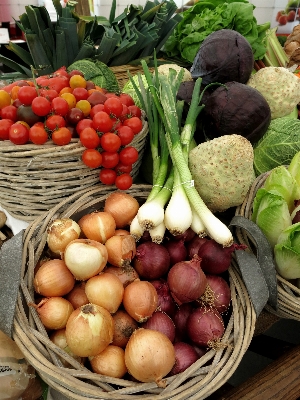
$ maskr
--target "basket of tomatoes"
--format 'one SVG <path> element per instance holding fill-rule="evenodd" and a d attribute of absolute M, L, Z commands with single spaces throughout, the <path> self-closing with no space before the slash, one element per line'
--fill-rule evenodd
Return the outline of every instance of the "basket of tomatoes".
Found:
<path fill-rule="evenodd" d="M 0 161 L 2 168 L 0 179 L 0 205 L 15 217 L 30 222 L 66 197 L 81 189 L 96 185 L 114 185 L 121 190 L 128 189 L 137 177 L 141 163 L 148 133 L 148 125 L 145 114 L 135 103 L 130 95 L 123 93 L 114 93 L 97 86 L 92 81 L 86 81 L 82 73 L 77 70 L 68 73 L 64 67 L 49 76 L 42 76 L 28 80 L 18 80 L 0 88 Z"/>

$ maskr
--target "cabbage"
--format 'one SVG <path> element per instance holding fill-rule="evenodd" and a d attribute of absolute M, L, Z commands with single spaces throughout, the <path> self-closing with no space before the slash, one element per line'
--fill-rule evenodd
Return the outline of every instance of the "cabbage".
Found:
<path fill-rule="evenodd" d="M 277 271 L 283 278 L 288 279 L 295 279 L 300 278 L 300 223 L 295 223 L 284 230 L 278 238 L 278 242 L 275 246 L 274 250 L 276 267 Z"/>
<path fill-rule="evenodd" d="M 126 84 L 124 86 L 122 90 L 123 93 L 126 93 L 130 95 L 133 99 L 135 103 L 138 107 L 142 108 L 142 105 L 135 90 L 131 81 L 132 80 L 128 80 Z M 148 84 L 146 78 L 144 74 L 139 74 L 141 75 L 136 75 L 132 77 L 136 85 L 139 87 L 139 76 L 141 77 L 144 87 L 147 88 L 148 86 Z"/>

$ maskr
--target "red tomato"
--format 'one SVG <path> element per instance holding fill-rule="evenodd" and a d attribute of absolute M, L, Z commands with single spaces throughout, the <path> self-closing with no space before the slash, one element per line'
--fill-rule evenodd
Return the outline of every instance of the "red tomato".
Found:
<path fill-rule="evenodd" d="M 138 151 L 133 146 L 129 146 L 127 147 L 126 147 L 120 151 L 119 156 L 120 162 L 125 165 L 131 165 L 135 163 L 138 159 Z"/>
<path fill-rule="evenodd" d="M 77 123 L 75 130 L 76 128 L 76 132 L 80 135 L 80 134 L 82 131 L 84 129 L 88 127 L 92 128 L 92 124 L 93 124 L 92 120 L 88 118 L 85 118 L 81 120 Z"/>
<path fill-rule="evenodd" d="M 18 99 L 25 105 L 31 105 L 34 98 L 38 96 L 38 94 L 35 88 L 36 87 L 28 86 L 21 86 L 18 92 Z"/>
<path fill-rule="evenodd" d="M 142 129 L 143 126 L 142 123 L 141 119 L 137 117 L 127 118 L 123 123 L 123 125 L 131 127 L 132 131 L 133 129 L 134 134 L 138 134 Z"/>
<path fill-rule="evenodd" d="M 0 122 L 0 140 L 9 140 L 9 131 L 10 127 L 14 124 L 15 121 L 8 119 L 1 119 Z"/>
<path fill-rule="evenodd" d="M 125 146 L 131 143 L 134 137 L 134 133 L 132 129 L 128 126 L 121 125 L 117 130 L 117 133 L 120 138 L 122 147 L 123 146 Z"/>
<path fill-rule="evenodd" d="M 4 107 L 0 110 L 2 120 L 3 119 L 9 119 L 15 122 L 17 121 L 17 107 L 13 105 L 9 105 Z"/>
<path fill-rule="evenodd" d="M 59 95 L 57 91 L 53 89 L 41 89 L 39 90 L 40 96 L 44 97 L 50 101 L 50 103 L 53 99 L 58 97 Z"/>
<path fill-rule="evenodd" d="M 80 134 L 80 140 L 83 146 L 89 149 L 94 149 L 100 146 L 100 138 L 97 133 L 95 129 L 92 127 L 87 127 L 83 129 Z"/>
<path fill-rule="evenodd" d="M 51 115 L 46 119 L 45 124 L 46 128 L 47 128 L 51 131 L 61 128 L 66 126 L 66 122 L 64 118 L 62 116 L 58 115 Z"/>
<path fill-rule="evenodd" d="M 104 111 L 104 104 L 98 104 L 94 106 L 91 109 L 90 113 L 90 117 L 93 118 L 96 113 L 100 111 Z"/>
<path fill-rule="evenodd" d="M 36 115 L 41 116 L 45 116 L 50 113 L 50 112 L 52 108 L 51 103 L 47 98 L 41 96 L 37 96 L 39 97 L 34 98 L 31 105 L 33 111 Z"/>
<path fill-rule="evenodd" d="M 136 117 L 141 118 L 141 110 L 138 106 L 134 105 L 130 105 L 132 106 L 128 106 L 128 110 L 131 117 Z"/>
<path fill-rule="evenodd" d="M 54 76 L 63 76 L 69 79 L 69 75 L 67 71 L 65 66 L 64 66 L 60 68 L 54 72 Z"/>
<path fill-rule="evenodd" d="M 113 121 L 108 114 L 104 111 L 98 111 L 94 116 L 92 120 L 94 129 L 104 133 L 106 132 L 110 132 L 112 130 L 114 122 Z"/>
<path fill-rule="evenodd" d="M 26 144 L 29 140 L 29 130 L 24 124 L 17 122 L 13 124 L 12 124 L 9 129 L 9 140 L 13 143 L 17 145 L 19 145 Z"/>
<path fill-rule="evenodd" d="M 128 173 L 124 173 L 116 177 L 115 184 L 118 189 L 122 190 L 126 190 L 130 188 L 132 186 L 133 180 L 130 174 Z"/>
<path fill-rule="evenodd" d="M 69 86 L 69 79 L 63 76 L 55 76 L 57 77 L 49 78 L 48 85 L 50 89 L 54 89 L 55 90 L 59 93 L 62 89 Z"/>
<path fill-rule="evenodd" d="M 72 77 L 74 75 L 79 75 L 84 77 L 84 75 L 82 71 L 78 70 L 73 70 L 69 72 L 69 77 Z"/>
<path fill-rule="evenodd" d="M 85 165 L 91 168 L 98 168 L 101 166 L 102 162 L 102 156 L 100 152 L 98 150 L 94 149 L 85 149 L 82 155 L 82 160 Z"/>
<path fill-rule="evenodd" d="M 43 123 L 38 123 L 29 128 L 29 140 L 33 143 L 39 145 L 41 145 L 47 142 L 48 138 L 48 135 L 44 127 Z"/>
<path fill-rule="evenodd" d="M 123 109 L 123 105 L 118 97 L 109 97 L 104 103 L 104 111 L 106 111 L 109 115 L 110 113 L 113 117 L 117 117 L 117 118 L 121 116 Z"/>
<path fill-rule="evenodd" d="M 69 109 L 69 105 L 67 101 L 63 98 L 59 96 L 54 98 L 53 98 L 51 102 L 53 112 L 58 115 L 64 116 L 68 113 Z"/>
<path fill-rule="evenodd" d="M 129 117 L 130 113 L 129 115 L 129 110 L 127 106 L 123 104 L 123 109 L 121 115 L 119 117 L 120 121 L 122 121 L 122 122 Z"/>
<path fill-rule="evenodd" d="M 100 144 L 103 150 L 110 152 L 116 152 L 120 149 L 121 145 L 121 141 L 120 137 L 116 134 L 111 132 L 107 132 L 101 136 L 101 139 Z"/>
<path fill-rule="evenodd" d="M 132 165 L 128 164 L 129 165 L 125 165 L 119 162 L 117 166 L 114 168 L 118 175 L 120 175 L 124 173 L 130 173 L 132 170 Z"/>
<path fill-rule="evenodd" d="M 113 185 L 115 182 L 117 176 L 116 171 L 113 170 L 108 168 L 102 168 L 99 175 L 99 178 L 102 183 L 106 185 Z"/>
<path fill-rule="evenodd" d="M 105 151 L 101 153 L 102 155 L 102 166 L 109 169 L 114 168 L 118 165 L 119 161 L 119 153 L 115 152 L 109 152 Z"/>
<path fill-rule="evenodd" d="M 135 103 L 133 99 L 129 94 L 125 93 L 121 93 L 119 97 L 119 98 L 122 103 L 123 104 L 127 106 L 127 107 L 135 104 Z"/>
<path fill-rule="evenodd" d="M 65 127 L 62 127 L 52 132 L 52 140 L 56 145 L 60 145 L 60 146 L 69 144 L 71 140 L 72 136 L 72 135 L 69 129 Z"/>
<path fill-rule="evenodd" d="M 77 87 L 73 89 L 72 94 L 75 96 L 76 100 L 76 101 L 85 100 L 89 97 L 89 94 L 86 88 L 81 87 Z"/>

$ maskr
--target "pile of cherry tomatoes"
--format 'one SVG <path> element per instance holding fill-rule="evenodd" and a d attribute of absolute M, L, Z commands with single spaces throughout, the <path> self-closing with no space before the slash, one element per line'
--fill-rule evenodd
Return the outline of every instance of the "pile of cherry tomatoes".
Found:
<path fill-rule="evenodd" d="M 132 184 L 131 170 L 133 165 L 138 159 L 138 152 L 135 147 L 130 145 L 135 135 L 141 132 L 143 126 L 140 108 L 136 106 L 131 96 L 124 93 L 119 94 L 111 93 L 89 81 L 85 80 L 83 73 L 77 69 L 69 73 L 64 66 L 49 76 L 41 76 L 29 81 L 25 80 L 16 81 L 0 89 L 0 140 L 8 140 L 17 145 L 32 143 L 41 146 L 49 140 L 60 146 L 69 144 L 72 138 L 78 138 L 84 148 L 82 155 L 82 160 L 85 165 L 91 168 L 100 168 L 99 179 L 104 184 L 111 185 L 115 184 L 118 189 L 127 190 Z"/>

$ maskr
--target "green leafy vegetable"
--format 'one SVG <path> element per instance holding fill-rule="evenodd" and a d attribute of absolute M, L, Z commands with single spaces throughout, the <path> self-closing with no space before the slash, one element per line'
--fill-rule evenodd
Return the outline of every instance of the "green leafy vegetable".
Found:
<path fill-rule="evenodd" d="M 257 176 L 274 168 L 280 165 L 289 165 L 292 159 L 299 150 L 300 152 L 300 120 L 287 117 L 273 119 L 271 122 L 268 129 L 264 135 L 254 146 L 254 164 L 255 172 Z"/>
<path fill-rule="evenodd" d="M 283 278 L 288 279 L 295 279 L 300 278 L 300 223 L 295 223 L 284 230 L 278 238 L 278 242 L 275 246 L 274 251 L 276 264 L 276 268 L 278 272 Z"/>

